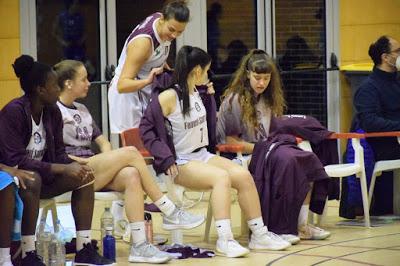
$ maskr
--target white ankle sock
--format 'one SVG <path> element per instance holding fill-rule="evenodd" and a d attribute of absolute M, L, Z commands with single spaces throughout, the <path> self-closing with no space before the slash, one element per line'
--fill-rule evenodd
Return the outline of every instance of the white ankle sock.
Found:
<path fill-rule="evenodd" d="M 10 260 L 10 248 L 0 248 L 0 262 L 4 260 L 5 263 L 6 261 L 5 259 L 9 258 Z"/>
<path fill-rule="evenodd" d="M 124 219 L 124 201 L 120 200 L 116 200 L 112 202 L 111 211 L 112 214 L 114 218 L 114 221 L 115 223 L 119 221 Z"/>
<path fill-rule="evenodd" d="M 299 213 L 298 220 L 298 227 L 302 226 L 303 225 L 307 224 L 308 214 L 309 210 L 309 206 L 308 204 L 306 205 L 302 205 Z"/>
<path fill-rule="evenodd" d="M 247 221 L 249 227 L 252 232 L 255 236 L 258 236 L 265 232 L 265 230 L 261 230 L 265 227 L 262 217 L 261 216 Z"/>
<path fill-rule="evenodd" d="M 21 241 L 22 253 L 22 257 L 23 259 L 26 255 L 26 253 L 31 251 L 35 250 L 35 236 L 33 235 L 23 235 Z"/>
<path fill-rule="evenodd" d="M 233 239 L 233 234 L 231 228 L 231 223 L 230 219 L 220 219 L 222 220 L 217 220 L 215 221 L 215 225 L 217 230 L 218 238 L 221 239 Z"/>
<path fill-rule="evenodd" d="M 170 216 L 174 211 L 176 207 L 174 203 L 165 195 L 163 195 L 160 199 L 154 202 L 155 204 L 162 212 L 164 214 L 167 216 Z"/>
<path fill-rule="evenodd" d="M 91 230 L 83 230 L 79 231 L 76 231 L 76 250 L 79 251 L 82 249 L 83 249 L 83 245 L 87 243 L 91 243 Z"/>
<path fill-rule="evenodd" d="M 130 223 L 130 225 L 132 240 L 133 246 L 135 246 L 145 241 L 146 241 L 145 226 L 144 220 L 139 222 L 136 222 Z"/>

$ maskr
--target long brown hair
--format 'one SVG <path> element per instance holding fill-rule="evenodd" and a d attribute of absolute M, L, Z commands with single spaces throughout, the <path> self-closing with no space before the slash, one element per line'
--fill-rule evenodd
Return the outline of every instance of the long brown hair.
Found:
<path fill-rule="evenodd" d="M 234 75 L 223 96 L 224 99 L 226 96 L 238 94 L 239 102 L 242 112 L 242 119 L 251 126 L 257 127 L 258 125 L 255 106 L 256 106 L 257 100 L 250 85 L 250 82 L 248 76 L 249 71 L 255 72 L 258 74 L 262 74 L 271 73 L 271 79 L 265 91 L 260 96 L 260 100 L 264 102 L 271 110 L 273 116 L 282 116 L 286 106 L 283 94 L 282 85 L 279 72 L 272 58 L 266 54 L 263 50 L 253 49 L 247 55 L 242 58 L 240 66 Z"/>

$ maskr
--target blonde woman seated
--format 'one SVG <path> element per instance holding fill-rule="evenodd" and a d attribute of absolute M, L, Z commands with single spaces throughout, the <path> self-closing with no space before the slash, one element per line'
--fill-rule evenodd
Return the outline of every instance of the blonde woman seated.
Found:
<path fill-rule="evenodd" d="M 129 258 L 129 262 L 138 262 L 161 263 L 168 261 L 170 257 L 153 246 L 146 242 L 144 220 L 144 207 L 143 190 L 147 193 L 164 215 L 163 220 L 163 226 L 164 230 L 189 229 L 201 225 L 204 221 L 204 217 L 190 214 L 176 207 L 170 199 L 160 191 L 148 169 L 142 156 L 135 147 L 128 147 L 112 150 L 110 142 L 100 132 L 87 108 L 82 104 L 75 102 L 76 99 L 85 98 L 88 92 L 90 84 L 85 67 L 81 62 L 72 60 L 65 60 L 53 66 L 58 75 L 58 84 L 62 90 L 57 104 L 62 114 L 64 124 L 63 137 L 67 152 L 73 160 L 85 162 L 94 170 L 95 181 L 94 186 L 95 192 L 104 189 L 116 191 L 121 191 L 125 193 L 125 209 L 130 225 L 132 240 L 133 244 Z M 92 141 L 96 143 L 100 149 L 101 153 L 95 155 L 90 148 Z M 122 214 L 117 214 L 115 220 L 122 219 Z"/>
<path fill-rule="evenodd" d="M 256 49 L 249 52 L 242 60 L 240 66 L 234 75 L 224 95 L 218 115 L 217 126 L 217 138 L 219 142 L 231 144 L 242 144 L 244 148 L 244 153 L 250 155 L 253 151 L 256 142 L 267 140 L 273 118 L 282 116 L 285 106 L 285 102 L 281 85 L 280 75 L 272 59 L 264 51 Z M 308 212 L 312 186 L 312 182 L 329 178 L 313 153 L 300 150 L 301 149 L 280 145 L 275 152 L 268 153 L 269 160 L 273 160 L 275 167 L 285 176 L 276 173 L 272 175 L 274 185 L 279 186 L 279 195 L 266 195 L 261 204 L 264 220 L 272 231 L 293 244 L 303 239 L 324 239 L 330 236 L 329 232 L 307 223 Z M 318 163 L 314 172 L 319 174 L 309 174 L 303 161 L 315 159 Z M 281 215 L 268 215 L 277 209 L 282 210 Z M 287 207 L 282 209 L 283 205 Z"/>

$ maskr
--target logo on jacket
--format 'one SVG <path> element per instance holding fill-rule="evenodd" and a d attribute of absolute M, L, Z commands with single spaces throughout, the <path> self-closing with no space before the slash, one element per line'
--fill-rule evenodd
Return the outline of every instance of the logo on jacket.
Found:
<path fill-rule="evenodd" d="M 76 123 L 80 124 L 82 121 L 82 120 L 79 114 L 75 114 L 73 117 L 73 119 L 74 119 Z"/>
<path fill-rule="evenodd" d="M 35 132 L 33 135 L 34 139 L 34 143 L 37 144 L 41 143 L 42 138 L 40 134 L 41 133 Z"/>
<path fill-rule="evenodd" d="M 201 107 L 200 107 L 199 103 L 195 102 L 195 108 L 199 113 L 201 111 Z"/>

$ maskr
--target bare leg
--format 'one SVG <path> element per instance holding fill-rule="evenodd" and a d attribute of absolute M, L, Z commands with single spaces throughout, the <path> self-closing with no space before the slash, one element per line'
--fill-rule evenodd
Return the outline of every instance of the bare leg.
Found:
<path fill-rule="evenodd" d="M 310 204 L 312 191 L 312 185 L 311 188 L 307 194 L 306 195 L 305 199 L 303 203 L 303 205 L 308 205 Z"/>
<path fill-rule="evenodd" d="M 238 191 L 238 198 L 241 209 L 243 210 L 248 220 L 255 218 L 261 217 L 261 211 L 260 202 L 257 190 L 253 179 L 249 171 L 227 159 L 219 156 L 215 156 L 208 161 L 208 165 L 213 165 L 220 168 L 225 169 L 228 173 L 231 181 L 232 187 Z"/>
<path fill-rule="evenodd" d="M 8 204 L 0 204 L 0 214 L 2 218 L 0 220 L 0 228 L 3 228 L 0 232 L 0 248 L 9 248 L 11 244 L 11 235 L 13 226 L 14 216 L 14 207 L 15 203 L 14 188 L 12 184 L 7 186 L 7 187 L 0 191 L 0 202 Z"/>
<path fill-rule="evenodd" d="M 121 170 L 118 173 L 109 184 L 106 185 L 106 188 L 116 191 L 124 192 L 125 196 L 125 209 L 128 220 L 130 223 L 144 220 L 144 203 L 143 190 L 140 176 L 138 172 L 135 168 L 131 167 L 126 167 Z"/>
<path fill-rule="evenodd" d="M 126 147 L 104 153 L 99 154 L 94 156 L 89 159 L 89 166 L 93 168 L 95 173 L 95 192 L 103 188 L 112 181 L 117 174 L 124 168 L 128 166 L 136 168 L 140 174 L 141 182 L 144 190 L 154 202 L 161 198 L 163 194 L 160 190 L 155 182 L 153 177 L 149 171 L 145 162 L 141 154 L 133 147 Z"/>
<path fill-rule="evenodd" d="M 216 220 L 225 219 L 230 219 L 230 191 L 231 183 L 229 177 L 228 172 L 218 167 L 198 161 L 192 161 L 184 165 L 178 166 L 179 172 L 179 176 L 176 176 L 175 183 L 196 190 L 212 190 L 211 200 L 212 202 L 213 215 Z"/>

